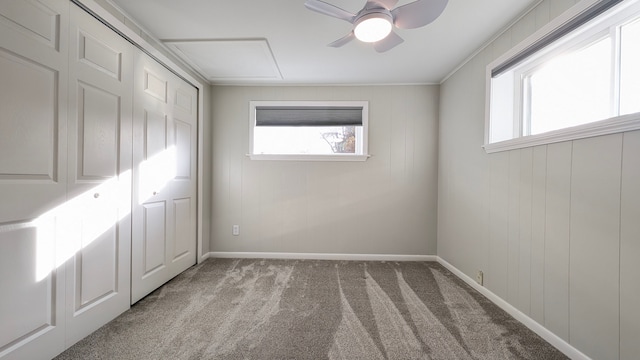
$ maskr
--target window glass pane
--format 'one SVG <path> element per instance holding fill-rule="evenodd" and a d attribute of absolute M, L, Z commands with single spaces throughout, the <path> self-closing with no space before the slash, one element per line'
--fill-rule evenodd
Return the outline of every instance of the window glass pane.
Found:
<path fill-rule="evenodd" d="M 253 154 L 280 154 L 285 155 L 304 154 L 321 155 L 344 154 L 357 154 L 356 150 L 361 148 L 357 143 L 361 127 L 355 126 L 327 127 L 296 127 L 274 126 L 256 126 L 254 129 L 254 143 Z"/>
<path fill-rule="evenodd" d="M 597 41 L 582 49 L 560 56 L 555 57 L 530 75 L 530 135 L 537 134 L 605 119 L 610 116 L 611 41 L 608 37 Z"/>
<path fill-rule="evenodd" d="M 634 22 L 621 27 L 621 70 L 620 111 L 621 115 L 640 112 L 640 18 Z"/>
<path fill-rule="evenodd" d="M 514 71 L 509 71 L 491 79 L 491 104 L 490 108 L 491 112 L 490 137 L 490 142 L 497 142 L 514 138 L 514 123 L 513 119 L 514 115 Z"/>

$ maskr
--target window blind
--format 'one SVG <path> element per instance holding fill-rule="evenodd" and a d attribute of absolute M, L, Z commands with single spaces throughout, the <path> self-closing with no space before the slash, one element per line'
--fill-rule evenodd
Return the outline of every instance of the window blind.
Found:
<path fill-rule="evenodd" d="M 320 106 L 256 106 L 256 126 L 362 126 L 362 107 L 342 107 Z"/>
<path fill-rule="evenodd" d="M 528 47 L 510 58 L 503 63 L 491 70 L 491 77 L 495 77 L 515 66 L 535 53 L 590 21 L 624 0 L 601 0 L 585 11 L 532 44 Z"/>

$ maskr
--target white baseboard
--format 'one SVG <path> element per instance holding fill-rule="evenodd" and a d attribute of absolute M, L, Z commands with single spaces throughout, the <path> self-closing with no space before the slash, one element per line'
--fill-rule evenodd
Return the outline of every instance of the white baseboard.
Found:
<path fill-rule="evenodd" d="M 199 263 L 200 263 L 205 260 L 211 257 L 211 253 L 209 252 L 205 253 L 200 257 L 200 258 L 198 262 Z"/>
<path fill-rule="evenodd" d="M 516 308 L 486 288 L 480 285 L 470 277 L 440 257 L 436 257 L 438 262 L 462 280 L 486 297 L 517 320 L 522 323 L 571 359 L 582 360 L 590 360 L 589 357 L 574 347 Z"/>
<path fill-rule="evenodd" d="M 384 254 L 347 254 L 325 253 L 289 253 L 267 252 L 209 252 L 202 257 L 205 258 L 255 258 L 276 259 L 333 260 L 346 260 L 369 261 L 437 261 L 437 256 L 433 255 L 406 255 Z"/>

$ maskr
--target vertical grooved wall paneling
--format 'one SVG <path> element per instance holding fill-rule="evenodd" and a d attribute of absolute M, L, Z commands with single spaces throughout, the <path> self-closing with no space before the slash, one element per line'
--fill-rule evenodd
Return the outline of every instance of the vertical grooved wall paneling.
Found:
<path fill-rule="evenodd" d="M 573 149 L 571 192 L 569 309 L 570 307 L 570 342 L 593 358 L 600 359 L 618 359 L 619 319 L 619 248 L 620 226 L 620 186 L 621 172 L 622 134 L 616 134 L 575 141 Z"/>
<path fill-rule="evenodd" d="M 508 193 L 508 232 L 507 257 L 508 269 L 507 276 L 508 280 L 507 291 L 507 300 L 511 303 L 517 306 L 519 289 L 520 253 L 519 225 L 520 219 L 519 214 L 520 208 L 519 204 L 520 200 L 520 189 L 521 185 L 520 172 L 520 150 L 509 151 Z"/>
<path fill-rule="evenodd" d="M 520 172 L 519 215 L 518 238 L 519 242 L 518 279 L 518 296 L 516 304 L 518 309 L 529 316 L 531 312 L 531 272 L 532 268 L 531 264 L 532 232 L 532 193 L 533 179 L 532 175 L 533 169 L 533 148 L 520 150 Z"/>
<path fill-rule="evenodd" d="M 640 155 L 640 130 L 624 134 L 623 141 L 623 149 L 621 187 L 621 198 L 620 255 L 620 359 L 632 359 L 640 354 L 640 341 L 637 340 L 640 333 L 640 311 L 637 310 L 640 303 L 640 281 L 638 281 L 640 272 L 640 223 L 638 215 L 640 211 Z"/>
<path fill-rule="evenodd" d="M 546 201 L 545 255 L 544 289 L 545 311 L 544 324 L 547 328 L 566 341 L 569 341 L 569 273 L 570 205 L 571 164 L 572 148 L 572 143 L 571 142 L 548 145 L 547 158 Z"/>
<path fill-rule="evenodd" d="M 546 198 L 547 173 L 546 169 L 547 157 L 547 146 L 538 146 L 533 149 L 532 179 L 531 238 L 531 271 L 530 278 L 531 282 L 530 317 L 539 323 L 544 325 L 544 282 L 545 260 Z"/>
<path fill-rule="evenodd" d="M 267 252 L 428 255 L 436 253 L 437 185 L 438 86 L 306 86 L 214 86 L 211 99 L 213 111 L 213 206 L 211 252 Z M 369 152 L 373 156 L 364 162 L 349 162 L 261 161 L 249 159 L 249 104 L 250 100 L 369 100 Z M 232 225 L 240 225 L 240 236 L 232 236 Z"/>
<path fill-rule="evenodd" d="M 509 152 L 503 152 L 490 157 L 490 207 L 490 247 L 488 276 L 486 286 L 492 291 L 503 299 L 507 299 L 508 253 L 508 184 Z"/>
<path fill-rule="evenodd" d="M 640 241 L 640 131 L 583 139 L 490 154 L 480 152 L 484 137 L 485 77 L 486 65 L 575 4 L 576 0 L 545 0 L 444 81 L 440 88 L 440 112 L 438 180 L 438 255 L 474 279 L 479 269 L 485 272 L 485 287 L 591 358 L 634 359 L 640 351 L 637 335 L 640 331 L 640 313 L 636 310 L 640 299 L 639 273 Z M 477 234 L 486 234 L 486 242 Z"/>

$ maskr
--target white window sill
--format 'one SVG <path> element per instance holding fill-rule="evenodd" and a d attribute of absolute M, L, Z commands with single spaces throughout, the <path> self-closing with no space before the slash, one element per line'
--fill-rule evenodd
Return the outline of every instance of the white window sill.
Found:
<path fill-rule="evenodd" d="M 635 113 L 577 126 L 553 131 L 546 133 L 528 136 L 483 145 L 486 153 L 492 153 L 537 146 L 566 141 L 576 140 L 586 138 L 636 130 L 640 130 L 640 113 Z"/>
<path fill-rule="evenodd" d="M 252 160 L 286 161 L 366 161 L 372 155 L 349 155 L 345 154 L 341 155 L 291 155 L 265 154 L 246 154 Z"/>

